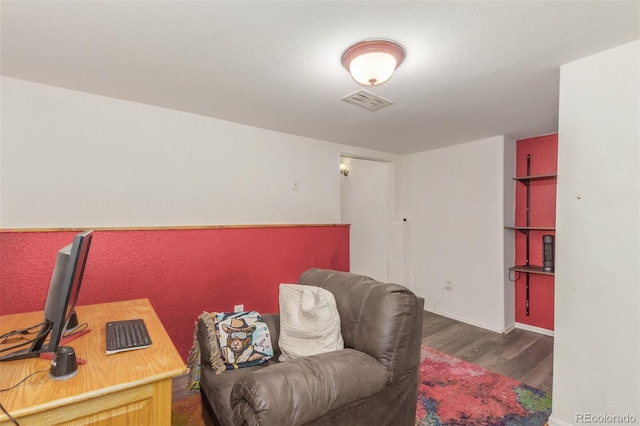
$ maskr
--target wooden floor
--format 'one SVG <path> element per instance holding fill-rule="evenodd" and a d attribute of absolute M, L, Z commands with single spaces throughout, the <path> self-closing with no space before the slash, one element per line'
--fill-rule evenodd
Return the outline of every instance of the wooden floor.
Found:
<path fill-rule="evenodd" d="M 425 311 L 423 325 L 423 344 L 444 353 L 451 355 L 487 369 L 515 379 L 551 394 L 552 386 L 553 337 L 519 329 L 515 329 L 506 334 L 497 333 Z"/>
<path fill-rule="evenodd" d="M 425 311 L 423 325 L 423 344 L 439 351 L 456 357 L 490 370 L 515 379 L 549 393 L 552 389 L 552 374 L 553 338 L 532 332 L 519 329 L 515 329 L 504 335 Z M 195 394 L 186 390 L 188 380 L 187 375 L 183 375 L 174 379 L 173 386 L 173 401 Z"/>

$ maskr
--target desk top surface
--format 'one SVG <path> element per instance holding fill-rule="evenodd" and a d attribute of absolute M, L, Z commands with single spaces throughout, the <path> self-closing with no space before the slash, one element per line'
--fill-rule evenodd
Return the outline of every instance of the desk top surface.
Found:
<path fill-rule="evenodd" d="M 0 362 L 0 390 L 11 387 L 29 375 L 35 373 L 13 389 L 0 393 L 0 402 L 12 415 L 17 416 L 61 406 L 79 401 L 98 397 L 122 390 L 180 375 L 185 372 L 185 365 L 147 298 L 133 300 L 75 307 L 80 325 L 87 322 L 90 332 L 68 343 L 75 351 L 77 357 L 86 360 L 86 364 L 78 366 L 78 374 L 70 379 L 59 381 L 50 379 L 48 372 L 51 360 L 39 358 Z M 106 322 L 126 319 L 143 318 L 152 341 L 152 347 L 106 355 Z M 0 316 L 0 334 L 34 325 L 44 320 L 42 311 Z M 0 420 L 6 420 L 6 415 L 0 411 Z"/>

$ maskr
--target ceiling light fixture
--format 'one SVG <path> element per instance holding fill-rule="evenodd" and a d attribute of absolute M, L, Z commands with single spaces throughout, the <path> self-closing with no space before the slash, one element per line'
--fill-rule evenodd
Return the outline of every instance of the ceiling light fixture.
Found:
<path fill-rule="evenodd" d="M 351 74 L 354 80 L 358 83 L 365 86 L 378 86 L 390 79 L 394 72 L 404 60 L 406 55 L 406 51 L 401 45 L 394 41 L 381 39 L 372 39 L 363 41 L 355 44 L 348 48 L 342 55 L 342 64 Z"/>

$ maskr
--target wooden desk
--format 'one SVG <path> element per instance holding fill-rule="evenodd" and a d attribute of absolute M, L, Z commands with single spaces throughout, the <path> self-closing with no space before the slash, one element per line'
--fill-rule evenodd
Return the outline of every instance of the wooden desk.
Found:
<path fill-rule="evenodd" d="M 47 370 L 32 376 L 14 389 L 0 393 L 0 401 L 7 411 L 20 423 L 26 425 L 83 424 L 170 425 L 171 411 L 172 378 L 185 372 L 185 365 L 148 300 L 134 300 L 76 307 L 79 323 L 88 323 L 91 332 L 67 344 L 75 349 L 77 357 L 87 360 L 86 364 L 78 366 L 78 373 L 75 377 L 62 381 L 50 380 L 48 372 L 50 361 L 38 358 L 4 362 L 0 362 L 0 390 L 12 386 L 33 372 Z M 152 340 L 152 347 L 110 355 L 105 353 L 105 322 L 133 318 L 143 318 Z M 42 311 L 33 313 L 8 315 L 0 317 L 0 334 L 39 323 L 43 318 Z M 0 426 L 12 424 L 6 415 L 0 411 Z"/>

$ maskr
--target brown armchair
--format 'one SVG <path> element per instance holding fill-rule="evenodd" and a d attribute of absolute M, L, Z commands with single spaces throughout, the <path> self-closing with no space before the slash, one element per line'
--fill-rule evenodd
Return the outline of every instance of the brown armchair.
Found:
<path fill-rule="evenodd" d="M 200 382 L 204 416 L 207 423 L 217 425 L 261 425 L 265 426 L 302 425 L 414 425 L 424 300 L 401 285 L 381 283 L 365 276 L 328 270 L 311 269 L 300 275 L 299 284 L 323 287 L 334 294 L 340 319 L 345 349 L 278 362 L 279 314 L 266 314 L 262 317 L 269 326 L 275 357 L 262 365 L 226 371 L 217 376 L 208 364 L 207 338 L 204 324 L 199 324 L 198 338 L 202 353 L 202 373 Z"/>

